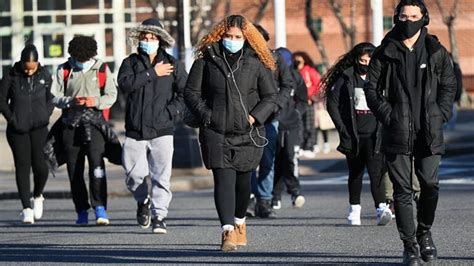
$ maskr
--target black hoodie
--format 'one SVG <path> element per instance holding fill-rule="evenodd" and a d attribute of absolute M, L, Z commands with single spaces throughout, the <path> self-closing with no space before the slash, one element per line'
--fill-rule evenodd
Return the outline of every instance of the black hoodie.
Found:
<path fill-rule="evenodd" d="M 54 108 L 52 101 L 53 96 L 50 91 L 52 82 L 52 77 L 48 70 L 39 64 L 36 72 L 31 76 L 27 76 L 24 72 L 23 63 L 17 62 L 3 78 L 0 84 L 0 111 L 8 122 L 9 128 L 21 133 L 26 133 L 33 129 L 39 128 L 45 126 L 49 123 L 49 118 Z"/>

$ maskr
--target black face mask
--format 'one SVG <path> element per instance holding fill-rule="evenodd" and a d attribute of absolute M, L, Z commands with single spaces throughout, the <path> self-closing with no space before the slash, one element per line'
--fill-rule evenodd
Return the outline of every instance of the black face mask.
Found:
<path fill-rule="evenodd" d="M 368 65 L 364 65 L 364 64 L 357 63 L 356 66 L 356 72 L 361 75 L 366 75 L 368 73 L 369 67 Z"/>
<path fill-rule="evenodd" d="M 400 33 L 403 40 L 408 39 L 414 36 L 424 25 L 424 20 L 423 18 L 416 21 L 408 21 L 410 20 L 404 21 L 399 21 L 396 26 L 398 28 L 399 32 Z"/>

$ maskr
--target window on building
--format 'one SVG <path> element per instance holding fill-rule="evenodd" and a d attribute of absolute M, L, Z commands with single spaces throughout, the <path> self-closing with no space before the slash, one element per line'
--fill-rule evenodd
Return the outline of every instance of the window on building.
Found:
<path fill-rule="evenodd" d="M 32 0 L 23 0 L 24 10 L 25 11 L 32 11 Z"/>
<path fill-rule="evenodd" d="M 13 25 L 11 23 L 11 18 L 10 16 L 8 17 L 0 17 L 0 25 L 3 26 L 9 26 Z"/>
<path fill-rule="evenodd" d="M 71 1 L 71 5 L 72 9 L 98 9 L 99 7 L 99 1 L 97 0 L 83 0 L 79 1 Z"/>
<path fill-rule="evenodd" d="M 7 60 L 11 59 L 11 49 L 12 51 L 11 42 L 11 36 L 1 36 L 0 39 L 0 58 L 3 60 Z"/>
<path fill-rule="evenodd" d="M 393 17 L 391 16 L 384 16 L 383 19 L 383 29 L 386 30 L 390 30 L 393 26 Z"/>
<path fill-rule="evenodd" d="M 38 10 L 64 10 L 66 9 L 65 0 L 57 0 L 53 1 L 49 0 L 37 0 Z M 74 2 L 78 2 L 76 1 L 71 1 Z"/>
<path fill-rule="evenodd" d="M 9 12 L 10 10 L 10 1 L 6 1 L 2 0 L 1 2 L 0 0 L 0 12 Z"/>
<path fill-rule="evenodd" d="M 318 17 L 314 19 L 313 22 L 316 29 L 318 33 L 322 32 L 323 28 L 323 24 L 322 19 L 321 17 Z"/>
<path fill-rule="evenodd" d="M 55 58 L 60 57 L 61 59 L 64 55 L 64 35 L 60 34 L 55 34 L 53 35 L 43 35 L 43 49 L 44 57 L 47 58 Z"/>
<path fill-rule="evenodd" d="M 31 16 L 27 16 L 23 17 L 24 26 L 33 26 L 33 17 Z"/>

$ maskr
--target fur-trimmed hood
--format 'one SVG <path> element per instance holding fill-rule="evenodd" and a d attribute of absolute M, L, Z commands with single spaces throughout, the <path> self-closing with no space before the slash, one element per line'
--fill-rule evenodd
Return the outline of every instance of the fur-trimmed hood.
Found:
<path fill-rule="evenodd" d="M 151 33 L 157 35 L 160 39 L 160 47 L 167 48 L 172 47 L 175 42 L 174 38 L 166 31 L 159 20 L 151 18 L 144 21 L 139 25 L 131 29 L 128 35 L 130 45 L 138 45 L 140 33 L 144 32 Z"/>

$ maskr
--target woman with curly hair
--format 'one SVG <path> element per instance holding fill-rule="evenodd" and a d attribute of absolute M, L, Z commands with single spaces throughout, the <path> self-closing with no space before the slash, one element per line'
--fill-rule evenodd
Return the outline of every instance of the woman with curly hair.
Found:
<path fill-rule="evenodd" d="M 366 167 L 370 178 L 371 191 L 376 211 L 376 225 L 384 225 L 390 222 L 392 215 L 386 201 L 382 180 L 385 170 L 385 158 L 380 152 L 380 124 L 368 107 L 363 89 L 371 56 L 376 47 L 370 43 L 365 42 L 357 45 L 350 51 L 341 57 L 335 64 L 323 77 L 321 81 L 322 96 L 327 98 L 327 109 L 338 131 L 340 138 L 340 143 L 337 149 L 346 156 L 349 172 L 348 186 L 350 203 L 348 221 L 350 225 L 361 225 L 360 214 L 361 210 L 360 199 L 363 175 Z"/>
<path fill-rule="evenodd" d="M 271 71 L 276 67 L 271 53 L 260 33 L 247 19 L 240 15 L 232 15 L 219 22 L 200 42 L 196 48 L 196 59 L 190 71 L 185 90 L 185 102 L 200 121 L 200 131 L 199 136 L 204 164 L 207 168 L 212 170 L 215 184 L 214 193 L 215 204 L 222 227 L 221 251 L 231 251 L 247 244 L 245 218 L 251 188 L 250 183 L 252 171 L 258 166 L 263 152 L 263 147 L 269 142 L 265 137 L 264 123 L 277 107 L 275 103 L 277 94 L 274 78 Z"/>

